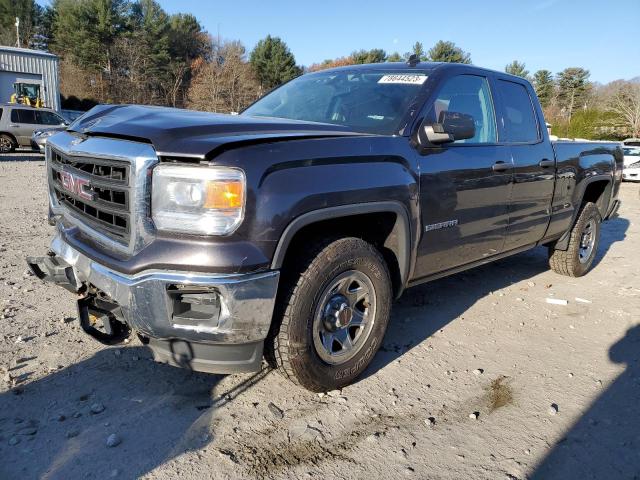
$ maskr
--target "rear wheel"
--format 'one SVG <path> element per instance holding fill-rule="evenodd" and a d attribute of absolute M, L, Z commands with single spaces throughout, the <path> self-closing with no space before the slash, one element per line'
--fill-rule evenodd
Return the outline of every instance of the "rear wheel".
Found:
<path fill-rule="evenodd" d="M 300 258 L 297 265 L 284 281 L 283 290 L 279 300 L 280 312 L 274 319 L 274 324 L 266 345 L 267 359 L 293 382 L 312 391 L 325 391 L 343 387 L 351 383 L 363 372 L 381 345 L 387 326 L 392 296 L 390 276 L 385 261 L 375 247 L 361 239 L 349 237 L 321 243 Z"/>
<path fill-rule="evenodd" d="M 16 147 L 14 140 L 8 135 L 4 134 L 0 134 L 0 153 L 10 153 L 14 151 Z"/>
<path fill-rule="evenodd" d="M 585 275 L 592 265 L 596 255 L 599 243 L 601 221 L 601 217 L 597 206 L 591 202 L 584 204 L 576 221 L 570 233 L 569 245 L 566 251 L 549 248 L 549 263 L 551 268 L 557 273 L 574 277 Z"/>

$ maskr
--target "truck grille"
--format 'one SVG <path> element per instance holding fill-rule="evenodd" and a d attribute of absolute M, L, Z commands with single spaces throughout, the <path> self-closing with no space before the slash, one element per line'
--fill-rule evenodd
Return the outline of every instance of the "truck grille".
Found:
<path fill-rule="evenodd" d="M 80 157 L 70 157 L 51 149 L 50 176 L 53 192 L 58 203 L 68 209 L 90 227 L 114 240 L 124 244 L 129 243 L 131 224 L 130 181 L 131 165 L 125 161 Z"/>

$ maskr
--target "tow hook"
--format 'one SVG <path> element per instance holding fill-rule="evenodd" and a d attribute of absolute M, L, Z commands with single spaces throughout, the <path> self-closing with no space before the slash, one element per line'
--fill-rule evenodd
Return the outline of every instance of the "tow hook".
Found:
<path fill-rule="evenodd" d="M 77 304 L 79 321 L 83 331 L 105 345 L 114 345 L 122 343 L 130 336 L 131 330 L 125 322 L 118 319 L 119 306 L 111 303 L 105 302 L 92 295 L 88 295 L 78 300 Z"/>

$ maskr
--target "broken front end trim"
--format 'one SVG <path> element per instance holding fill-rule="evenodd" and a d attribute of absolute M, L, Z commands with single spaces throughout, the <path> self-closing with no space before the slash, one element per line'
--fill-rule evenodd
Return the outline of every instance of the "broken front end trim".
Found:
<path fill-rule="evenodd" d="M 27 260 L 32 271 L 41 279 L 54 282 L 80 295 L 79 315 L 83 329 L 103 343 L 113 344 L 116 340 L 108 335 L 122 335 L 128 328 L 151 340 L 149 344 L 158 360 L 203 371 L 222 373 L 259 370 L 263 345 L 270 327 L 278 285 L 279 272 L 274 270 L 249 274 L 211 275 L 193 272 L 144 271 L 134 275 L 125 275 L 102 266 L 72 247 L 58 233 L 52 241 L 50 254 L 45 257 L 31 257 Z M 88 318 L 101 319 L 108 336 L 96 335 Z M 171 345 L 182 345 L 178 351 Z M 189 358 L 195 352 L 199 356 Z"/>

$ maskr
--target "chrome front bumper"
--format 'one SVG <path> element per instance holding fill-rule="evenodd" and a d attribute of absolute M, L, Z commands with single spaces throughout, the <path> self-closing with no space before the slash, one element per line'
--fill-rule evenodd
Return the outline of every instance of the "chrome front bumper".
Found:
<path fill-rule="evenodd" d="M 253 274 L 227 275 L 211 275 L 187 272 L 146 271 L 135 275 L 125 275 L 106 268 L 69 246 L 58 234 L 51 242 L 51 251 L 72 267 L 75 285 L 91 284 L 119 305 L 128 326 L 145 336 L 158 339 L 180 339 L 203 343 L 247 343 L 265 340 L 270 327 L 278 285 L 279 271 L 271 271 Z M 184 325 L 173 319 L 167 288 L 173 285 L 181 285 L 213 287 L 220 299 L 220 314 L 215 324 Z"/>

